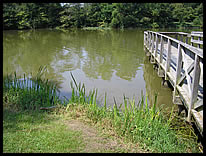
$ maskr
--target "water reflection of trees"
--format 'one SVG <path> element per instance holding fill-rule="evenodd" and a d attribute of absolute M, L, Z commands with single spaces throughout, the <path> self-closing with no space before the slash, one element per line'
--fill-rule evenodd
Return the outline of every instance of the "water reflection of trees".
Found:
<path fill-rule="evenodd" d="M 63 81 L 62 72 L 75 70 L 76 69 L 82 69 L 88 78 L 89 77 L 95 79 L 100 78 L 106 80 L 110 80 L 113 74 L 123 79 L 130 80 L 136 76 L 136 72 L 143 62 L 142 58 L 143 56 L 142 49 L 143 51 L 143 33 L 136 30 L 118 31 L 119 30 L 98 32 L 94 31 L 75 31 L 63 32 L 47 30 L 38 30 L 34 31 L 8 31 L 4 32 L 3 42 L 4 58 L 4 66 L 3 68 L 6 73 L 18 68 L 19 72 L 24 72 L 29 73 L 33 71 L 37 71 L 40 65 L 47 65 L 49 74 L 48 77 L 59 81 Z"/>
<path fill-rule="evenodd" d="M 58 34 L 48 30 L 38 30 L 36 31 L 6 31 L 3 40 L 3 52 L 4 50 L 3 57 L 4 64 L 3 71 L 4 69 L 4 74 L 14 72 L 12 71 L 17 71 L 18 76 L 24 74 L 22 73 L 30 74 L 32 71 L 33 75 L 38 71 L 38 70 L 41 65 L 47 65 L 47 69 L 48 73 L 47 78 L 51 78 L 59 82 L 63 79 L 60 75 L 61 74 L 56 73 L 55 69 L 50 66 L 51 63 L 54 59 L 54 57 L 58 51 L 58 49 L 61 49 L 62 45 L 61 46 L 61 41 Z"/>
<path fill-rule="evenodd" d="M 144 59 L 144 64 L 143 68 L 144 74 L 143 74 L 146 86 L 146 91 L 149 96 L 148 95 L 149 102 L 151 105 L 155 102 L 154 101 L 155 94 L 158 94 L 157 100 L 157 104 L 158 106 L 165 105 L 162 107 L 167 108 L 171 108 L 173 106 L 172 99 L 172 92 L 170 88 L 161 85 L 161 78 L 158 77 L 157 73 L 153 68 L 153 66 L 149 61 L 147 56 L 145 56 Z"/>
<path fill-rule="evenodd" d="M 137 42 L 137 44 L 133 43 L 137 41 L 137 36 L 133 35 L 135 34 L 130 34 L 133 32 L 128 32 L 108 31 L 110 32 L 100 33 L 91 33 L 86 35 L 87 41 L 85 45 L 84 45 L 87 52 L 88 53 L 88 57 L 85 64 L 84 64 L 82 68 L 84 72 L 85 72 L 87 76 L 95 79 L 99 77 L 102 79 L 106 80 L 110 80 L 112 76 L 113 72 L 115 72 L 116 76 L 117 76 L 123 79 L 130 80 L 135 77 L 138 68 L 142 62 L 141 57 L 142 59 L 142 48 L 143 48 L 141 44 L 143 42 Z"/>

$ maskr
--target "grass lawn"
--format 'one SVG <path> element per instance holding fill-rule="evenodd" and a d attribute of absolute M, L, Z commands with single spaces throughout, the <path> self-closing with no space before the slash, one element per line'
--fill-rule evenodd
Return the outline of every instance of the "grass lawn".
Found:
<path fill-rule="evenodd" d="M 29 152 L 36 153 L 42 153 L 49 152 L 47 153 L 81 152 L 82 149 L 84 149 L 85 145 L 82 140 L 82 135 L 80 131 L 73 131 L 68 129 L 64 124 L 60 122 L 60 120 L 57 116 L 43 112 L 34 111 L 32 112 L 24 111 L 26 112 L 13 112 L 9 110 L 4 110 L 3 113 L 3 152 L 6 153 L 31 153 Z"/>
<path fill-rule="evenodd" d="M 3 152 L 6 153 L 132 153 L 143 153 L 148 152 L 140 148 L 138 144 L 134 144 L 125 140 L 114 135 L 114 131 L 103 126 L 98 124 L 96 125 L 90 120 L 87 117 L 83 109 L 79 106 L 73 107 L 69 110 L 65 110 L 65 108 L 55 111 L 48 112 L 40 111 L 21 111 L 17 112 L 6 109 L 3 110 Z"/>
<path fill-rule="evenodd" d="M 91 90 L 88 96 L 85 93 L 85 85 L 78 84 L 71 73 L 74 84 L 71 81 L 72 97 L 67 101 L 61 102 L 56 94 L 56 86 L 51 82 L 40 78 L 42 74 L 41 71 L 44 67 L 41 67 L 36 79 L 30 81 L 38 86 L 33 85 L 30 88 L 25 78 L 23 82 L 18 79 L 15 73 L 13 80 L 10 76 L 4 77 L 3 90 L 3 153 L 80 153 L 85 152 L 89 153 L 96 152 L 111 152 L 115 153 L 128 152 L 140 153 L 144 152 L 173 153 L 196 153 L 201 151 L 202 147 L 197 141 L 197 137 L 191 125 L 184 122 L 179 122 L 177 117 L 173 109 L 168 113 L 156 108 L 157 95 L 155 101 L 152 107 L 148 107 L 147 99 L 143 96 L 137 104 L 134 99 L 128 99 L 124 96 L 123 103 L 117 108 L 116 101 L 112 108 L 106 106 L 106 92 L 105 97 L 104 107 L 99 107 L 96 102 L 97 94 L 97 89 Z M 41 108 L 52 108 L 47 110 Z"/>

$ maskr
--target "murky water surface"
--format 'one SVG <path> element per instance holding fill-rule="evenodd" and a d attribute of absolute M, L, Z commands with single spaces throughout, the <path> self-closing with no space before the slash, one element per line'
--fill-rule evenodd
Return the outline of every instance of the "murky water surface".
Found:
<path fill-rule="evenodd" d="M 153 104 L 155 92 L 158 96 L 157 101 L 159 106 L 163 104 L 168 107 L 172 107 L 172 90 L 161 85 L 161 78 L 158 77 L 156 72 L 148 61 L 148 57 L 145 56 L 143 40 L 144 39 L 143 30 L 134 29 L 121 31 L 122 30 L 102 31 L 89 31 L 75 30 L 67 32 L 63 32 L 45 29 L 43 30 L 37 30 L 33 31 L 29 30 L 21 31 L 3 31 L 3 75 L 16 71 L 18 75 L 36 73 L 41 65 L 46 65 L 47 69 L 46 78 L 50 79 L 58 83 L 61 93 L 60 95 L 69 98 L 71 95 L 70 81 L 72 80 L 70 73 L 71 71 L 77 81 L 85 84 L 87 93 L 92 89 L 97 88 L 99 105 L 103 105 L 105 91 L 107 94 L 107 105 L 113 106 L 114 102 L 114 97 L 119 106 L 123 101 L 123 95 L 130 98 L 134 97 L 137 102 L 141 95 L 141 90 L 144 95 L 148 92 L 149 98 L 149 102 Z"/>

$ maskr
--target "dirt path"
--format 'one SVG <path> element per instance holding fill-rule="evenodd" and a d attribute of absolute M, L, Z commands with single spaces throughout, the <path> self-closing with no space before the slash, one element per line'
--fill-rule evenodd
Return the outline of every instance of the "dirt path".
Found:
<path fill-rule="evenodd" d="M 90 153 L 103 152 L 112 152 L 119 153 L 123 152 L 134 153 L 144 153 L 146 152 L 141 149 L 139 149 L 133 145 L 126 144 L 121 141 L 121 139 L 117 138 L 112 138 L 112 139 L 105 136 L 100 135 L 97 130 L 93 127 L 77 119 L 72 119 L 70 120 L 66 120 L 65 123 L 68 127 L 70 129 L 76 131 L 81 131 L 84 139 L 83 140 L 86 146 L 84 150 L 82 152 Z"/>

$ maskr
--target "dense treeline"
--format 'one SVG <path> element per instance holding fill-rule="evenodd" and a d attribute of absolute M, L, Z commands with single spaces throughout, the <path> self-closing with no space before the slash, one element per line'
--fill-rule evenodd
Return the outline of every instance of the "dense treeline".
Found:
<path fill-rule="evenodd" d="M 47 28 L 66 28 L 75 27 L 79 28 L 84 27 L 108 27 L 119 28 L 138 27 L 157 28 L 180 27 L 203 27 L 203 3 L 83 3 L 68 3 L 63 5 L 59 3 L 3 3 L 3 29 L 24 29 Z"/>

